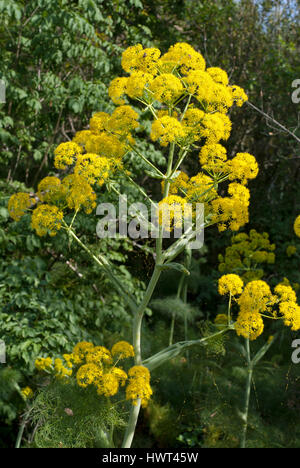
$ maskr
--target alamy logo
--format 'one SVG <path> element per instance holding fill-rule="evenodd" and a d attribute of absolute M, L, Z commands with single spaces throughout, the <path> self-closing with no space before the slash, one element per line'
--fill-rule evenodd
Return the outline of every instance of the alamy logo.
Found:
<path fill-rule="evenodd" d="M 6 86 L 4 80 L 0 79 L 0 104 L 6 102 Z"/>
<path fill-rule="evenodd" d="M 292 102 L 296 104 L 300 103 L 300 79 L 295 79 L 292 83 L 292 87 L 297 89 L 294 90 L 296 91 L 293 91 L 292 96 Z"/>
<path fill-rule="evenodd" d="M 5 364 L 6 362 L 6 349 L 5 342 L 2 340 L 0 340 L 0 362 L 1 364 Z"/>
<path fill-rule="evenodd" d="M 134 203 L 128 206 L 126 194 L 119 196 L 118 215 L 116 207 L 110 203 L 102 203 L 98 205 L 96 212 L 97 215 L 102 217 L 97 224 L 96 231 L 99 238 L 129 237 L 133 239 L 144 238 L 167 238 L 182 239 L 192 249 L 198 249 L 202 247 L 204 242 L 204 206 L 201 202 L 194 205 L 185 202 L 183 206 L 178 203 L 169 205 L 168 203 L 152 203 L 150 210 L 148 206 L 140 202 Z"/>
<path fill-rule="evenodd" d="M 300 362 L 300 339 L 297 339 L 292 342 L 292 347 L 297 349 L 292 353 L 292 357 L 291 358 L 293 363 L 295 364 L 299 364 Z"/>

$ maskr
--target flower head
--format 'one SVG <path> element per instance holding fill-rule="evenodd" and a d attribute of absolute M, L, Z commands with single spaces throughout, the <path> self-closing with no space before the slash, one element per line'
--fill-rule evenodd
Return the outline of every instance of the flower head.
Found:
<path fill-rule="evenodd" d="M 234 296 L 240 295 L 242 293 L 244 284 L 242 279 L 237 275 L 233 274 L 229 274 L 221 277 L 218 282 L 219 286 L 219 294 L 223 295 L 230 294 Z"/>

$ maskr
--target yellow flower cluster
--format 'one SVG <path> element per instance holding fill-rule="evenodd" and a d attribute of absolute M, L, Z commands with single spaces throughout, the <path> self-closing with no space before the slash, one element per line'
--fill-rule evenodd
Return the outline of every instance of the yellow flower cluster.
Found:
<path fill-rule="evenodd" d="M 50 357 L 36 359 L 35 364 L 36 369 L 40 371 L 44 371 L 51 374 L 57 379 L 62 380 L 67 384 L 72 376 L 81 388 L 93 387 L 99 396 L 110 397 L 116 395 L 121 387 L 125 387 L 127 380 L 128 384 L 126 390 L 126 399 L 131 400 L 134 405 L 137 399 L 141 398 L 144 407 L 149 399 L 152 393 L 150 385 L 150 374 L 147 368 L 140 366 L 134 366 L 130 368 L 127 374 L 123 368 L 117 365 L 118 361 L 134 357 L 134 349 L 132 345 L 125 341 L 119 341 L 113 345 L 111 351 L 107 348 L 103 346 L 95 346 L 90 342 L 84 341 L 76 344 L 70 354 L 63 354 L 63 359 L 59 358 L 54 359 Z"/>
<path fill-rule="evenodd" d="M 190 179 L 187 185 L 186 192 L 186 198 L 188 202 L 205 203 L 215 199 L 218 195 L 216 190 L 214 180 L 209 176 L 201 172 L 198 173 L 198 174 Z"/>
<path fill-rule="evenodd" d="M 293 245 L 289 245 L 286 249 L 286 253 L 288 257 L 291 257 L 297 253 L 297 247 Z"/>
<path fill-rule="evenodd" d="M 62 187 L 60 179 L 57 177 L 52 176 L 50 177 L 48 176 L 41 180 L 38 186 L 37 196 L 42 202 L 51 203 L 52 200 L 57 200 L 58 202 L 63 195 L 62 191 Z"/>
<path fill-rule="evenodd" d="M 62 143 L 54 150 L 54 166 L 60 170 L 70 169 L 72 173 L 62 178 L 51 176 L 46 177 L 39 183 L 37 193 L 37 200 L 31 199 L 29 194 L 23 193 L 14 194 L 9 201 L 8 207 L 11 217 L 17 221 L 24 215 L 26 210 L 33 204 L 38 204 L 32 213 L 31 227 L 41 236 L 48 234 L 55 236 L 61 227 L 65 211 L 70 210 L 76 211 L 83 209 L 88 214 L 96 207 L 96 194 L 93 187 L 96 184 L 101 187 L 116 170 L 122 168 L 122 158 L 130 146 L 135 143 L 130 133 L 138 127 L 138 114 L 128 105 L 118 107 L 111 115 L 104 112 L 96 112 L 90 120 L 90 130 L 84 130 L 77 132 L 72 141 Z"/>
<path fill-rule="evenodd" d="M 257 178 L 258 170 L 258 165 L 256 161 L 255 157 L 247 153 L 237 153 L 237 155 L 231 160 L 227 162 L 227 166 L 225 172 L 229 172 L 229 180 L 240 180 L 241 184 L 245 185 L 249 179 Z"/>
<path fill-rule="evenodd" d="M 125 341 L 120 341 L 113 345 L 111 352 L 112 356 L 115 357 L 115 356 L 120 359 L 131 358 L 129 357 L 134 357 L 134 349 L 132 345 Z"/>
<path fill-rule="evenodd" d="M 229 294 L 233 296 L 236 296 L 241 294 L 242 293 L 244 284 L 242 280 L 238 275 L 233 274 L 229 274 L 221 277 L 218 282 L 218 290 L 220 295 L 224 295 Z"/>
<path fill-rule="evenodd" d="M 26 211 L 31 206 L 31 202 L 30 195 L 27 193 L 20 192 L 13 195 L 12 196 L 9 201 L 8 206 L 8 210 L 10 215 L 15 221 L 19 221 Z"/>
<path fill-rule="evenodd" d="M 228 191 L 229 197 L 219 197 L 212 201 L 212 223 L 218 223 L 218 228 L 221 233 L 228 228 L 233 231 L 237 231 L 249 221 L 249 214 L 248 210 L 250 197 L 250 193 L 248 189 L 242 185 L 237 183 L 231 183 L 228 187 Z"/>
<path fill-rule="evenodd" d="M 235 324 L 236 333 L 250 340 L 254 340 L 263 333 L 264 327 L 263 317 L 283 320 L 283 323 L 294 331 L 300 330 L 300 307 L 297 303 L 296 293 L 291 286 L 281 283 L 276 286 L 273 294 L 269 286 L 265 281 L 259 280 L 250 281 L 243 288 L 243 280 L 236 275 L 232 274 L 222 276 L 219 281 L 219 293 L 223 295 L 231 293 L 239 307 L 239 312 Z"/>
<path fill-rule="evenodd" d="M 263 318 L 261 314 L 268 312 L 271 312 L 271 308 L 275 301 L 275 299 L 271 292 L 270 287 L 264 281 L 259 280 L 248 283 L 237 302 L 238 302 L 240 309 L 235 326 L 237 334 L 249 339 L 254 340 L 263 333 L 264 326 Z"/>
<path fill-rule="evenodd" d="M 35 361 L 35 366 L 37 370 L 42 371 L 52 370 L 53 361 L 51 357 L 46 357 L 48 358 L 37 358 Z"/>
<path fill-rule="evenodd" d="M 72 369 L 69 369 L 63 365 L 63 363 L 62 359 L 58 358 L 54 360 L 54 365 L 55 377 L 58 379 L 65 379 L 65 377 L 70 377 L 72 374 Z"/>
<path fill-rule="evenodd" d="M 213 175 L 218 174 L 226 173 L 227 149 L 220 144 L 207 144 L 202 147 L 199 155 L 199 159 L 200 163 L 204 169 L 208 172 L 212 172 Z"/>
<path fill-rule="evenodd" d="M 134 366 L 129 370 L 128 374 L 129 378 L 129 382 L 126 388 L 126 400 L 132 400 L 133 405 L 137 405 L 137 400 L 140 399 L 143 407 L 147 406 L 149 400 L 153 392 L 150 385 L 150 372 L 146 367 L 142 366 Z"/>
<path fill-rule="evenodd" d="M 297 236 L 300 237 L 300 215 L 295 219 L 294 226 L 294 231 Z"/>
<path fill-rule="evenodd" d="M 162 146 L 166 146 L 170 143 L 179 143 L 185 136 L 185 132 L 184 128 L 180 122 L 176 118 L 169 116 L 165 115 L 155 120 L 152 126 L 151 135 L 151 139 L 154 141 L 159 141 Z"/>
<path fill-rule="evenodd" d="M 169 193 L 170 195 L 174 195 L 178 194 L 178 192 L 185 194 L 185 192 L 188 187 L 188 182 L 189 178 L 187 174 L 183 171 L 179 171 L 176 176 L 171 180 L 169 189 Z M 165 184 L 162 180 L 162 194 L 164 191 Z"/>
<path fill-rule="evenodd" d="M 167 230 L 173 229 L 171 227 L 176 227 L 180 228 L 182 225 L 183 216 L 184 212 L 184 208 L 186 203 L 185 199 L 177 195 L 170 195 L 160 201 L 158 205 L 158 215 L 159 223 Z"/>
<path fill-rule="evenodd" d="M 68 166 L 72 166 L 79 154 L 81 154 L 83 150 L 81 146 L 74 142 L 66 142 L 61 144 L 55 149 L 54 153 L 55 157 L 54 162 L 54 166 L 58 169 L 64 170 Z"/>
<path fill-rule="evenodd" d="M 22 395 L 25 400 L 32 398 L 34 394 L 32 389 L 28 386 L 27 386 L 21 389 L 21 391 Z"/>
<path fill-rule="evenodd" d="M 300 306 L 295 302 L 291 301 L 287 301 L 285 302 L 281 302 L 279 307 L 279 311 L 283 318 L 284 322 L 285 325 L 290 327 L 294 331 L 298 331 L 300 328 Z"/>
<path fill-rule="evenodd" d="M 58 230 L 60 230 L 63 218 L 63 213 L 58 207 L 53 205 L 44 204 L 39 206 L 32 212 L 31 225 L 36 231 L 39 236 L 44 236 L 48 234 L 52 236 L 56 235 Z"/>
<path fill-rule="evenodd" d="M 153 95 L 156 100 L 162 103 L 167 104 L 171 104 L 182 95 L 184 88 L 182 83 L 179 78 L 170 73 L 166 73 L 160 75 L 153 79 L 151 83 L 149 88 Z"/>
<path fill-rule="evenodd" d="M 254 156 L 247 153 L 239 153 L 232 159 L 228 161 L 226 148 L 220 144 L 221 139 L 225 141 L 230 137 L 232 124 L 227 113 L 234 103 L 241 106 L 248 98 L 242 89 L 235 85 L 231 86 L 226 72 L 218 67 L 207 67 L 204 58 L 187 43 L 176 43 L 164 55 L 156 48 L 145 49 L 139 44 L 128 48 L 122 55 L 122 67 L 129 77 L 118 77 L 113 80 L 109 89 L 109 95 L 116 104 L 124 107 L 126 96 L 137 99 L 150 109 L 154 117 L 150 134 L 151 139 L 158 142 L 163 147 L 170 145 L 178 145 L 182 151 L 189 149 L 190 145 L 199 140 L 203 140 L 204 145 L 200 151 L 199 158 L 202 169 L 208 172 L 209 176 L 205 175 L 202 171 L 190 179 L 179 170 L 180 176 L 172 178 L 169 194 L 182 197 L 176 202 L 183 206 L 183 199 L 193 202 L 203 202 L 207 204 L 205 212 L 211 223 L 217 223 L 220 231 L 229 228 L 235 231 L 248 222 L 249 190 L 243 186 L 258 175 L 258 166 Z M 218 181 L 228 179 L 232 182 L 228 188 L 228 197 L 222 197 L 217 193 Z M 170 206 L 174 204 L 174 199 L 166 200 Z M 186 100 L 182 110 L 178 105 Z M 154 108 L 158 102 L 158 110 Z"/>
<path fill-rule="evenodd" d="M 68 366 L 64 366 L 62 359 L 58 358 L 54 359 L 50 357 L 44 358 L 37 358 L 35 361 L 35 368 L 39 371 L 46 372 L 54 375 L 55 379 L 66 380 L 72 375 L 72 370 L 68 364 L 70 364 L 66 361 Z"/>
<path fill-rule="evenodd" d="M 228 111 L 236 103 L 239 107 L 248 99 L 242 88 L 230 84 L 226 71 L 216 67 L 207 67 L 204 57 L 187 43 L 175 43 L 164 55 L 158 48 L 144 48 L 140 43 L 123 51 L 121 64 L 128 76 L 114 78 L 110 84 L 108 92 L 116 107 L 111 114 L 100 111 L 94 113 L 89 122 L 89 129 L 78 131 L 72 141 L 63 142 L 54 150 L 54 166 L 60 170 L 69 170 L 66 177 L 47 177 L 39 183 L 37 195 L 37 206 L 33 212 L 31 225 L 39 235 L 55 235 L 61 227 L 66 210 L 91 212 L 96 206 L 96 190 L 112 177 L 116 170 L 123 170 L 124 156 L 131 151 L 136 151 L 133 133 L 139 126 L 139 114 L 129 103 L 131 98 L 143 104 L 153 117 L 150 133 L 150 139 L 164 147 L 171 145 L 175 160 L 177 149 L 179 162 L 176 168 L 180 176 L 173 173 L 169 195 L 181 197 L 179 203 L 205 203 L 205 213 L 207 224 L 217 223 L 220 232 L 228 228 L 235 231 L 248 222 L 248 212 L 250 193 L 245 184 L 258 175 L 258 166 L 254 157 L 247 153 L 238 153 L 232 159 L 228 158 L 226 149 L 220 142 L 229 139 L 232 126 Z M 198 140 L 201 145 L 199 157 L 201 170 L 190 178 L 182 173 L 180 166 L 185 156 Z M 17 194 L 11 198 L 9 205 L 11 216 L 18 220 L 32 204 L 28 194 Z M 219 183 L 229 179 L 228 196 L 218 194 Z M 168 200 L 170 207 L 174 200 Z"/>
<path fill-rule="evenodd" d="M 253 229 L 248 233 L 241 233 L 232 237 L 232 245 L 226 248 L 225 256 L 219 254 L 219 271 L 222 273 L 238 273 L 245 282 L 261 279 L 264 274 L 264 270 L 257 266 L 263 263 L 273 264 L 275 261 L 275 256 L 274 252 L 276 245 L 270 243 L 269 236 L 266 232 L 261 234 Z"/>

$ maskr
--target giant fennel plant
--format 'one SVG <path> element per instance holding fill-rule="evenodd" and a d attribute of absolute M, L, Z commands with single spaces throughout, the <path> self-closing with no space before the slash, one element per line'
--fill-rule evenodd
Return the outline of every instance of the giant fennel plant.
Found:
<path fill-rule="evenodd" d="M 263 317 L 280 318 L 294 329 L 300 329 L 300 311 L 291 292 L 280 287 L 272 294 L 267 284 L 261 281 L 253 281 L 244 286 L 242 279 L 235 275 L 224 276 L 220 281 L 219 292 L 238 302 L 240 310 L 237 320 L 233 320 L 229 311 L 226 323 L 210 335 L 191 341 L 187 340 L 173 344 L 150 357 L 143 357 L 141 335 L 143 317 L 163 270 L 172 268 L 184 270 L 175 260 L 189 246 L 195 235 L 195 231 L 184 232 L 180 238 L 165 246 L 163 241 L 164 217 L 159 215 L 159 227 L 155 242 L 155 266 L 142 300 L 137 304 L 116 275 L 113 267 L 103 255 L 94 254 L 76 234 L 74 221 L 79 210 L 92 213 L 105 185 L 117 192 L 113 180 L 120 173 L 138 190 L 148 203 L 157 207 L 156 203 L 134 179 L 126 166 L 131 154 L 139 157 L 148 167 L 147 175 L 162 183 L 162 196 L 157 208 L 160 215 L 166 207 L 172 213 L 173 229 L 179 223 L 178 215 L 187 203 L 194 208 L 197 202 L 204 204 L 204 228 L 217 224 L 219 232 L 229 229 L 236 232 L 248 222 L 250 193 L 246 183 L 258 175 L 258 166 L 254 156 L 240 152 L 230 159 L 223 144 L 230 137 L 232 126 L 228 113 L 233 105 L 242 106 L 247 97 L 243 89 L 229 83 L 227 72 L 217 67 L 207 67 L 204 57 L 187 43 L 176 43 L 164 54 L 157 48 L 144 48 L 139 43 L 123 51 L 121 65 L 127 76 L 114 78 L 107 90 L 116 107 L 111 115 L 100 111 L 95 113 L 90 120 L 89 128 L 76 133 L 73 140 L 61 143 L 54 152 L 54 165 L 60 175 L 46 177 L 39 182 L 37 194 L 17 193 L 9 201 L 10 216 L 18 221 L 27 211 L 31 212 L 31 227 L 41 236 L 57 236 L 63 229 L 107 275 L 133 313 L 132 334 L 132 345 L 124 344 L 136 363 L 127 373 L 112 363 L 112 355 L 105 347 L 79 344 L 72 358 L 68 357 L 66 366 L 60 361 L 37 361 L 38 367 L 54 367 L 57 373 L 63 373 L 65 379 L 71 378 L 73 361 L 86 347 L 92 346 L 87 355 L 87 362 L 77 369 L 77 381 L 80 386 L 95 385 L 100 398 L 109 397 L 128 377 L 127 398 L 133 400 L 122 446 L 127 449 L 131 446 L 141 404 L 146 404 L 151 395 L 150 372 L 190 346 L 202 343 L 231 329 L 249 340 L 256 338 L 263 330 Z M 135 132 L 139 127 L 140 116 L 145 112 L 152 113 L 152 123 L 148 137 L 166 154 L 167 163 L 164 171 L 152 162 L 139 148 L 135 140 Z M 185 160 L 198 149 L 200 170 L 197 174 L 188 174 L 183 171 Z M 66 222 L 70 213 L 74 213 L 70 223 Z M 280 306 L 278 311 L 272 308 L 275 304 Z"/>

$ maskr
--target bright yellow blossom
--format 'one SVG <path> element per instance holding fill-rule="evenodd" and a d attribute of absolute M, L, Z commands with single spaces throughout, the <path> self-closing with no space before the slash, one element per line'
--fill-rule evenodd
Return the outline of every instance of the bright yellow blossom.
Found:
<path fill-rule="evenodd" d="M 21 217 L 25 214 L 26 210 L 31 207 L 31 199 L 29 194 L 20 192 L 15 194 L 10 197 L 8 204 L 8 210 L 10 215 L 15 221 L 19 221 Z"/>

